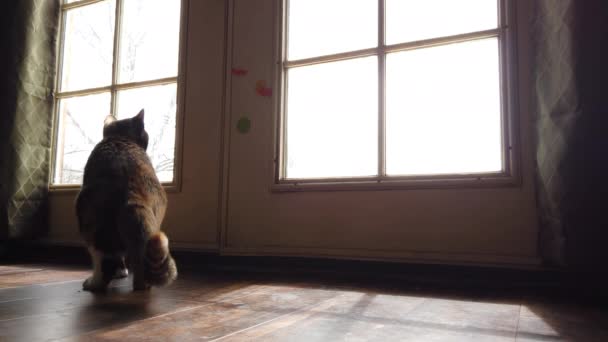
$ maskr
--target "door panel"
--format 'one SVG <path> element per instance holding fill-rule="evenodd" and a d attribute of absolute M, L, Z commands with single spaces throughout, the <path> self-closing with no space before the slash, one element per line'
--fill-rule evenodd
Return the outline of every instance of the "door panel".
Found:
<path fill-rule="evenodd" d="M 279 23 L 277 19 L 279 0 L 234 0 L 232 4 L 229 37 L 229 66 L 248 69 L 248 75 L 228 75 L 228 116 L 231 124 L 227 126 L 228 158 L 226 201 L 226 223 L 222 231 L 222 245 L 224 253 L 323 256 L 436 261 L 446 262 L 517 263 L 536 263 L 536 219 L 530 148 L 527 98 L 528 76 L 520 72 L 520 142 L 522 147 L 521 184 L 508 187 L 366 191 L 309 191 L 281 193 L 272 191 L 273 177 L 273 160 L 276 131 L 274 121 L 278 92 L 273 81 L 277 79 L 276 55 Z M 272 98 L 257 95 L 254 89 L 257 80 L 263 80 L 275 87 Z M 239 133 L 234 124 L 245 115 L 251 120 L 251 130 L 245 134 Z M 520 35 L 525 33 L 527 7 L 523 1 L 519 1 L 520 22 Z M 520 48 L 520 70 L 525 70 L 526 54 Z"/>
<path fill-rule="evenodd" d="M 525 41 L 530 3 L 522 0 L 517 1 L 519 42 L 518 50 L 519 132 L 521 184 L 508 187 L 391 190 L 273 192 L 271 188 L 274 181 L 275 116 L 278 97 L 276 53 L 279 23 L 276 17 L 280 0 L 229 0 L 228 18 L 223 0 L 189 1 L 185 78 L 185 104 L 182 143 L 181 190 L 169 194 L 169 206 L 164 226 L 175 246 L 214 250 L 218 248 L 225 254 L 282 255 L 383 259 L 451 263 L 459 262 L 528 264 L 537 262 L 537 233 L 529 120 L 529 84 L 527 47 L 520 43 Z M 73 205 L 76 192 L 51 192 L 51 240 L 79 243 Z M 272 96 L 260 96 L 256 91 L 257 81 L 264 81 L 272 90 Z M 237 122 L 245 116 L 252 124 L 246 134 L 237 130 Z M 231 72 L 231 68 L 246 69 L 247 73 Z M 225 45 L 228 55 L 224 56 Z"/>

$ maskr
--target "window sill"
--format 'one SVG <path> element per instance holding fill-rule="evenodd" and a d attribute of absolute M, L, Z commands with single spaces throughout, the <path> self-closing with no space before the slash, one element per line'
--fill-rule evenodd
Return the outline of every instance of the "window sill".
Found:
<path fill-rule="evenodd" d="M 53 194 L 65 194 L 69 195 L 72 194 L 76 194 L 81 190 L 81 185 L 49 185 L 49 192 Z M 167 193 L 179 193 L 181 189 L 180 188 L 177 183 L 173 182 L 174 183 L 162 183 L 163 187 Z"/>
<path fill-rule="evenodd" d="M 416 177 L 366 178 L 317 179 L 297 180 L 293 179 L 281 180 L 271 186 L 271 192 L 292 192 L 315 191 L 375 191 L 398 190 L 431 189 L 485 188 L 510 187 L 517 187 L 521 185 L 521 178 L 517 176 L 501 173 L 494 174 L 466 175 L 449 175 Z"/>

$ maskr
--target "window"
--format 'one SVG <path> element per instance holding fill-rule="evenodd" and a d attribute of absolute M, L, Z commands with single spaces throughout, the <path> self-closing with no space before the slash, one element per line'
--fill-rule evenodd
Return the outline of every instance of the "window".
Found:
<path fill-rule="evenodd" d="M 104 119 L 109 113 L 120 119 L 133 116 L 142 108 L 146 110 L 145 125 L 150 137 L 148 153 L 161 182 L 170 183 L 174 181 L 178 91 L 178 72 L 181 0 L 65 0 L 62 6 L 61 39 L 58 64 L 58 76 L 56 88 L 54 162 L 52 184 L 57 185 L 76 185 L 82 182 L 83 170 L 90 152 L 102 137 Z"/>
<path fill-rule="evenodd" d="M 282 94 L 280 113 L 277 181 L 286 185 L 325 182 L 367 181 L 382 182 L 415 180 L 464 179 L 477 180 L 509 176 L 512 168 L 508 100 L 510 96 L 506 72 L 507 30 L 506 1 L 471 0 L 285 0 L 283 9 L 282 64 L 281 80 Z"/>

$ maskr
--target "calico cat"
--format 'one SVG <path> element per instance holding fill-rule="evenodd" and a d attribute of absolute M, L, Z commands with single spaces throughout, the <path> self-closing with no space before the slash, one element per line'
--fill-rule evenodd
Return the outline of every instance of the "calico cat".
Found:
<path fill-rule="evenodd" d="M 127 275 L 124 266 L 125 256 L 133 275 L 133 290 L 146 290 L 153 286 L 162 286 L 170 284 L 177 276 L 177 269 L 174 261 L 169 252 L 167 236 L 159 229 L 165 214 L 167 202 L 166 194 L 156 175 L 153 167 L 146 153 L 148 142 L 148 135 L 144 128 L 144 110 L 142 109 L 135 117 L 118 121 L 111 115 L 105 119 L 103 131 L 103 140 L 95 146 L 85 166 L 83 184 L 76 201 L 76 213 L 78 218 L 80 233 L 86 244 L 93 262 L 93 275 L 84 282 L 83 289 L 90 291 L 103 291 L 116 275 Z"/>

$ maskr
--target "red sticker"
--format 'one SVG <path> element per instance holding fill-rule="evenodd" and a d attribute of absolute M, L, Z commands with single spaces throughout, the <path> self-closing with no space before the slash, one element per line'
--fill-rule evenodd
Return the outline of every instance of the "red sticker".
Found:
<path fill-rule="evenodd" d="M 243 76 L 247 74 L 248 72 L 248 70 L 247 69 L 239 68 L 232 68 L 232 74 L 238 76 Z"/>

